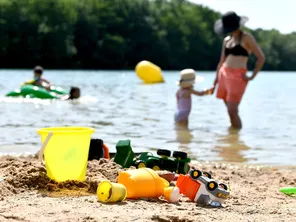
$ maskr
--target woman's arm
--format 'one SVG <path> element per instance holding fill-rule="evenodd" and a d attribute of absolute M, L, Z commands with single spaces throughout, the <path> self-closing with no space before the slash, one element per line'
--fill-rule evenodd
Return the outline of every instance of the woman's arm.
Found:
<path fill-rule="evenodd" d="M 197 91 L 192 89 L 191 88 L 190 93 L 198 96 L 202 96 L 212 94 L 214 90 L 214 87 L 212 87 L 212 88 L 204 90 L 205 91 Z"/>
<path fill-rule="evenodd" d="M 249 77 L 249 80 L 253 80 L 261 69 L 262 69 L 263 65 L 265 61 L 265 57 L 264 54 L 261 49 L 254 37 L 251 34 L 247 33 L 246 34 L 246 42 L 250 49 L 252 53 L 254 53 L 257 59 L 256 65 L 252 75 L 253 76 Z"/>
<path fill-rule="evenodd" d="M 221 51 L 220 60 L 217 67 L 216 72 L 216 76 L 213 84 L 214 86 L 215 87 L 218 82 L 218 79 L 219 71 L 226 58 L 225 55 L 225 43 L 229 37 L 226 37 L 223 41 L 222 47 Z"/>

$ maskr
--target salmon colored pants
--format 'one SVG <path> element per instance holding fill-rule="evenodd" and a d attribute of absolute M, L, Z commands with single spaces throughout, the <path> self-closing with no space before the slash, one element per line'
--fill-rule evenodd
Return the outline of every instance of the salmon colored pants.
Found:
<path fill-rule="evenodd" d="M 229 68 L 224 65 L 220 68 L 218 76 L 218 88 L 216 96 L 217 98 L 222 99 L 226 102 L 231 102 L 240 103 L 244 93 L 247 86 L 247 80 L 246 82 L 243 78 L 241 74 L 246 75 L 247 71 L 247 69 L 243 68 Z"/>

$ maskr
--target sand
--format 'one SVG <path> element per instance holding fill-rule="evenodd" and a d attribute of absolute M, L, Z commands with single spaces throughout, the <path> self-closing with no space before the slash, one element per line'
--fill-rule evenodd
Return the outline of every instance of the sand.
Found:
<path fill-rule="evenodd" d="M 170 222 L 201 221 L 205 222 L 224 221 L 296 221 L 296 198 L 285 195 L 279 192 L 279 188 L 285 186 L 296 186 L 296 173 L 295 168 L 280 168 L 261 166 L 251 166 L 216 163 L 197 163 L 191 167 L 210 172 L 215 179 L 230 185 L 231 191 L 230 197 L 221 208 L 214 208 L 196 205 L 183 195 L 178 203 L 169 203 L 161 199 L 150 199 L 128 200 L 121 203 L 105 204 L 98 202 L 95 193 L 97 185 L 102 179 L 108 179 L 116 183 L 118 173 L 123 169 L 111 160 L 93 160 L 88 163 L 87 178 L 85 182 L 79 182 L 71 181 L 59 184 L 47 178 L 45 166 L 33 157 L 0 157 L 0 177 L 5 178 L 0 183 L 0 221 L 122 221 L 149 221 Z"/>

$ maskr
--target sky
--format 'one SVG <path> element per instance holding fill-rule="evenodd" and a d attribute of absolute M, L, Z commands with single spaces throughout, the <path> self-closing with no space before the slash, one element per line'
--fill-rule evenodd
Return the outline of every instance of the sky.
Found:
<path fill-rule="evenodd" d="M 250 28 L 276 29 L 283 33 L 290 33 L 296 30 L 296 0 L 188 0 L 208 7 L 214 10 L 219 12 L 224 13 L 228 11 L 235 11 L 239 15 L 243 15 L 249 17 L 249 22 L 245 25 Z"/>

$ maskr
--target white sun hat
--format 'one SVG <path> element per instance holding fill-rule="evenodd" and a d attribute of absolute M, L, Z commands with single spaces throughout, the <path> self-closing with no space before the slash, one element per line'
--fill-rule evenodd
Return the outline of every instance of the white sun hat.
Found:
<path fill-rule="evenodd" d="M 193 84 L 197 82 L 201 82 L 204 81 L 204 78 L 200 76 L 196 76 L 195 70 L 191 69 L 185 69 L 180 72 L 180 80 L 179 80 L 175 83 L 181 87 L 189 87 L 193 85 Z"/>

